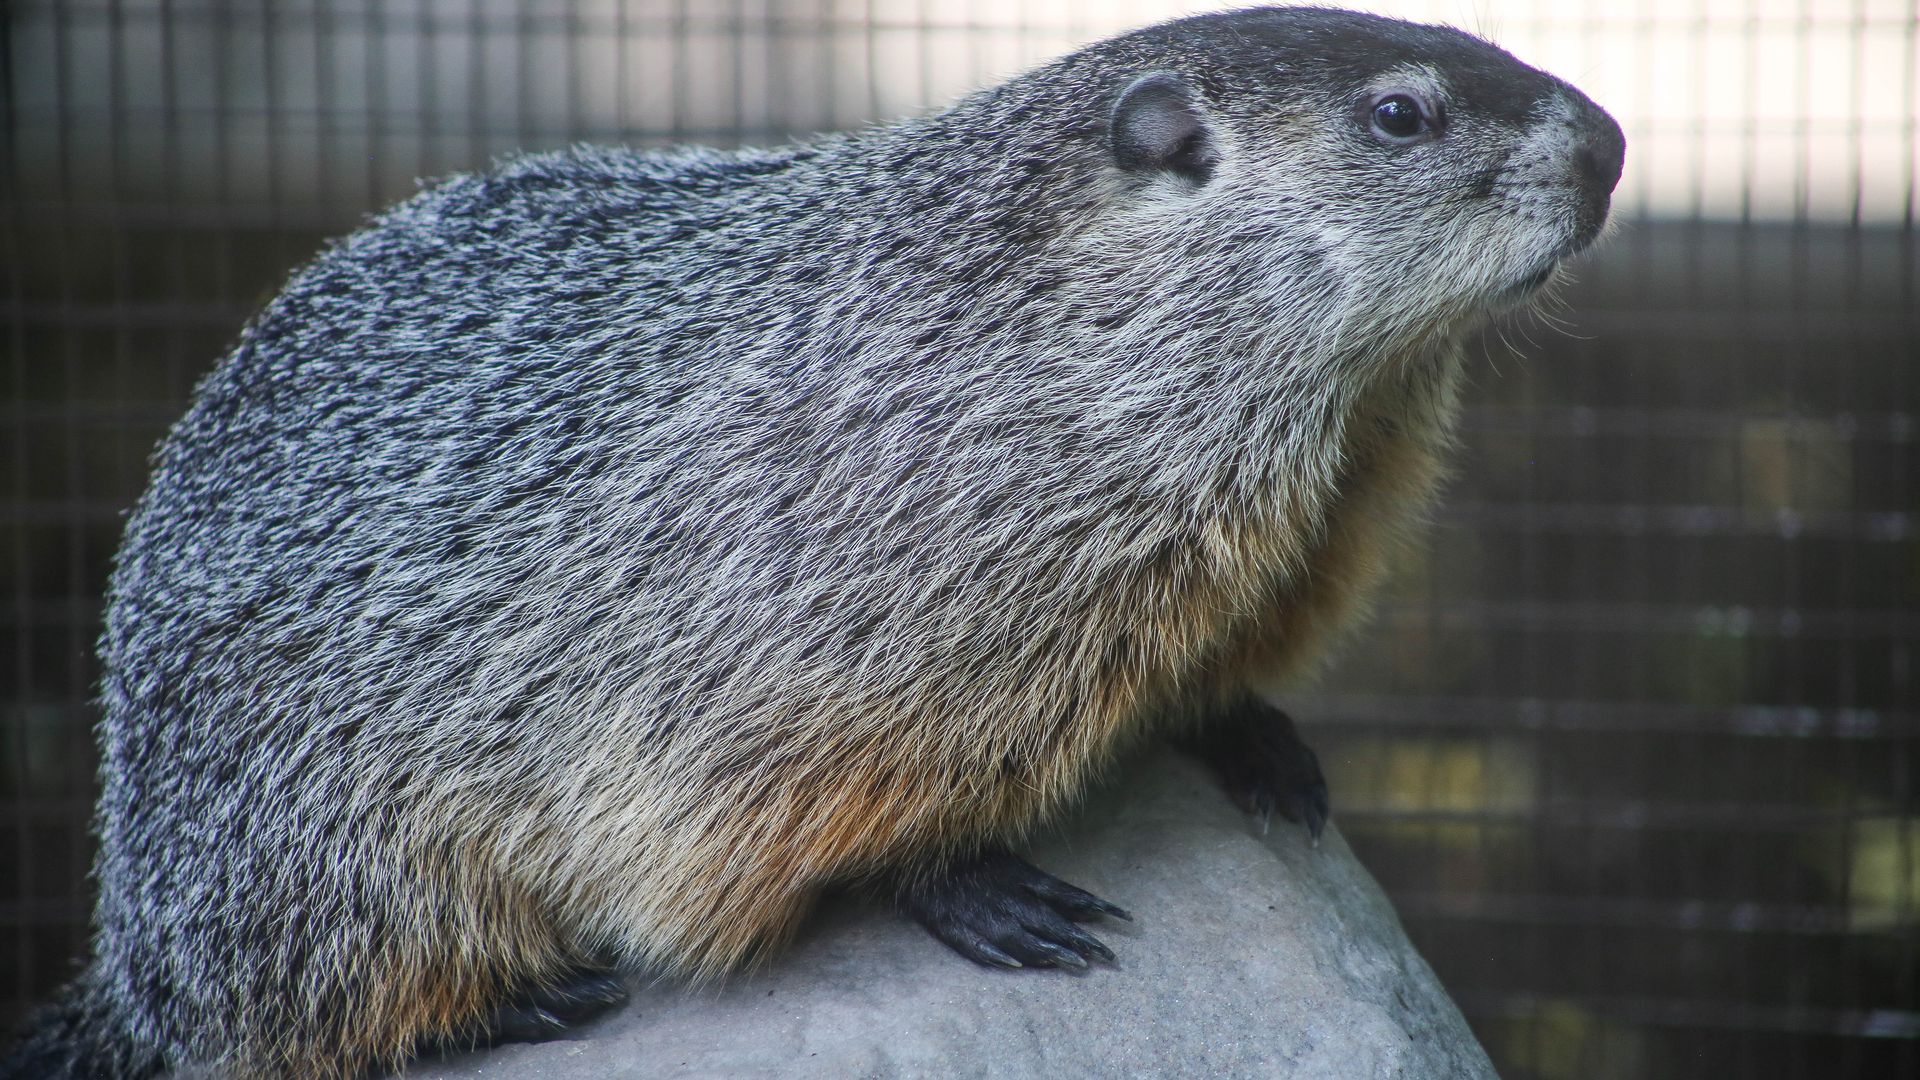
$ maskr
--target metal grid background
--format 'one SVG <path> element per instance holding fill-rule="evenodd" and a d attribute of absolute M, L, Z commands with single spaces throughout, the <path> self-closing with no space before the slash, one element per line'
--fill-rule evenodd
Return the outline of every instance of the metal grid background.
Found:
<path fill-rule="evenodd" d="M 1510 1078 L 1920 1076 L 1920 702 L 1914 669 L 1920 634 L 1920 401 L 1914 206 L 1916 17 L 1909 3 L 1730 4 L 1701 0 L 1599 15 L 1476 26 L 1509 42 L 1602 44 L 1646 68 L 1741 35 L 1752 52 L 1784 29 L 1805 83 L 1826 39 L 1857 56 L 1893 49 L 1898 85 L 1855 85 L 1852 114 L 1790 116 L 1785 195 L 1769 195 L 1753 117 L 1719 130 L 1714 113 L 1624 115 L 1632 144 L 1621 234 L 1585 267 L 1557 322 L 1489 339 L 1471 399 L 1460 472 L 1424 557 L 1401 575 L 1373 627 L 1298 709 L 1330 768 L 1341 827 L 1397 901 L 1407 925 Z M 63 980 L 84 944 L 93 770 L 91 641 L 122 513 L 143 486 L 148 451 L 241 324 L 319 244 L 429 176 L 572 141 L 752 143 L 900 114 L 1115 28 L 1164 15 L 1157 4 L 509 2 L 392 3 L 14 2 L 5 17 L 4 331 L 0 503 L 0 1022 Z M 1851 153 L 1837 202 L 1821 203 L 1816 166 Z M 1690 169 L 1666 186 L 1630 170 L 1650 154 Z"/>

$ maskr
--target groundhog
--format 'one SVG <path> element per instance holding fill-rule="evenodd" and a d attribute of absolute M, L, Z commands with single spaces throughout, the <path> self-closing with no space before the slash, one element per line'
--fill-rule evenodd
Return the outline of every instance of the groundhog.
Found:
<path fill-rule="evenodd" d="M 922 118 L 766 151 L 573 149 L 443 181 L 326 250 L 257 316 L 165 441 L 113 572 L 105 632 L 97 913 L 93 963 L 14 1054 L 5 1075 L 134 1077 L 179 1067 L 235 1076 L 334 1078 L 399 1067 L 420 1047 L 540 1035 L 619 995 L 618 970 L 713 978 L 781 943 L 826 886 L 878 888 L 967 958 L 1007 966 L 1081 965 L 1112 954 L 1078 922 L 1122 911 L 1023 862 L 1013 849 L 1125 748 L 1151 736 L 1183 742 L 1215 765 L 1243 805 L 1319 828 L 1328 811 L 1321 773 L 1288 719 L 1252 690 L 1308 668 L 1356 614 L 1441 477 L 1467 337 L 1496 314 L 1522 306 L 1602 229 L 1624 154 L 1618 126 L 1581 92 L 1466 33 L 1330 9 L 1263 9 L 1185 19 L 1098 43 Z"/>

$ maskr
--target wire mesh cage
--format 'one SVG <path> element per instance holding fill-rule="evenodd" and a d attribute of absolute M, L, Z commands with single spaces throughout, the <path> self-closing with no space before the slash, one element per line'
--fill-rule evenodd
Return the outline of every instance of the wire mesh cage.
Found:
<path fill-rule="evenodd" d="M 1294 706 L 1330 770 L 1339 821 L 1508 1077 L 1920 1076 L 1920 703 L 1914 671 L 1920 635 L 1920 405 L 1915 226 L 1920 21 L 1909 0 L 1360 4 L 1476 30 L 1586 89 L 1628 129 L 1630 163 L 1616 203 L 1623 224 L 1545 321 L 1502 327 L 1479 348 L 1455 481 L 1422 555 L 1400 571 L 1372 626 Z M 234 0 L 16 0 L 4 13 L 5 465 L 0 498 L 0 862 L 0 1015 L 10 1021 L 70 974 L 85 945 L 100 595 L 125 512 L 144 484 L 150 449 L 247 318 L 321 244 L 430 177 L 569 142 L 759 144 L 918 111 L 1099 35 L 1178 13 L 1175 3 L 609 0 L 244 2 Z"/>

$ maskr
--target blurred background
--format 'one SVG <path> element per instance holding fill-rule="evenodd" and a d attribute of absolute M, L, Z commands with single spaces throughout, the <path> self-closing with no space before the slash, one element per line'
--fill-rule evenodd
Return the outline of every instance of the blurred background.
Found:
<path fill-rule="evenodd" d="M 1512 325 L 1479 347 L 1459 472 L 1425 553 L 1401 574 L 1372 628 L 1295 708 L 1330 769 L 1340 827 L 1396 900 L 1407 926 L 1509 1078 L 1920 1077 L 1920 452 L 1920 325 L 1915 226 L 1920 19 L 1911 0 L 1442 0 L 1353 6 L 1465 27 L 1578 84 L 1622 120 L 1630 143 L 1613 241 L 1583 262 L 1553 322 Z M 1199 7 L 1086 0 L 490 0 L 289 2 L 14 0 L 0 9 L 4 145 L 0 398 L 0 1024 L 69 976 L 85 942 L 99 598 L 125 511 L 143 486 L 148 452 L 241 325 L 320 244 L 431 177 L 570 142 L 758 144 L 923 110 L 1087 40 Z"/>

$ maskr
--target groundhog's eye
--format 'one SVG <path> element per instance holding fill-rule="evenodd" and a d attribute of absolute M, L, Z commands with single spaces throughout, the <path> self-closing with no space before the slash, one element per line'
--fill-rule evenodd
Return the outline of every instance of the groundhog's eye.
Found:
<path fill-rule="evenodd" d="M 1375 134 L 1387 142 L 1402 143 L 1412 141 L 1438 128 L 1434 112 L 1412 93 L 1396 91 L 1388 93 L 1375 100 L 1370 110 L 1371 125 Z"/>

